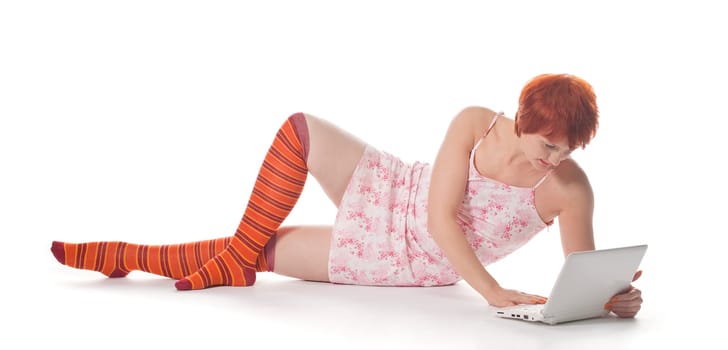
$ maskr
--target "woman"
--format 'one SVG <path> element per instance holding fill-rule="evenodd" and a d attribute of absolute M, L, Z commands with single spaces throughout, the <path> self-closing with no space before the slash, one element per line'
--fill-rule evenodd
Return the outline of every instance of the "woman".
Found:
<path fill-rule="evenodd" d="M 112 277 L 122 277 L 136 269 L 177 279 L 175 286 L 181 290 L 200 289 L 218 285 L 252 286 L 257 271 L 270 271 L 300 279 L 338 283 L 395 286 L 428 286 L 452 284 L 463 278 L 493 306 L 546 302 L 543 297 L 502 288 L 484 267 L 513 252 L 558 217 L 564 254 L 595 249 L 592 229 L 593 193 L 586 175 L 569 155 L 576 147 L 585 147 L 594 136 L 599 122 L 595 93 L 586 81 L 568 74 L 546 74 L 535 77 L 522 89 L 515 121 L 483 107 L 467 107 L 453 118 L 433 166 L 422 163 L 406 164 L 390 154 L 379 151 L 324 120 L 300 112 L 289 117 L 278 132 L 260 170 L 247 207 L 234 237 L 173 245 L 151 246 L 121 242 L 53 243 L 51 249 L 58 261 L 71 267 L 94 270 Z M 300 196 L 309 172 L 339 209 L 333 226 L 279 227 Z M 616 296 L 605 306 L 621 317 L 634 317 L 642 304 L 641 291 L 635 288 Z"/>

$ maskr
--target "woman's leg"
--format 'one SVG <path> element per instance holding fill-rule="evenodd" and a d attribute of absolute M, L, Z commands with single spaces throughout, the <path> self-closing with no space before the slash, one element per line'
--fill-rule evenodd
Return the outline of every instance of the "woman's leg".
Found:
<path fill-rule="evenodd" d="M 164 245 L 144 245 L 115 241 L 76 243 L 70 243 L 54 241 L 51 247 L 51 251 L 60 263 L 75 268 L 98 271 L 109 277 L 124 277 L 131 271 L 138 270 L 162 276 L 178 279 L 198 270 L 204 263 L 224 250 L 233 238 L 229 236 L 222 238 L 178 244 Z M 273 258 L 275 239 L 272 239 L 259 256 L 256 262 L 256 272 L 272 271 Z"/>
<path fill-rule="evenodd" d="M 212 258 L 223 252 L 234 236 L 202 241 L 167 245 L 142 245 L 116 241 L 77 243 L 53 242 L 51 251 L 59 262 L 70 267 L 98 271 L 110 277 L 125 277 L 130 271 L 139 270 L 163 276 L 179 279 L 196 271 Z M 351 176 L 366 146 L 364 142 L 326 121 L 306 114 L 305 119 L 309 143 L 304 155 L 310 172 L 317 180 L 334 204 L 338 206 Z M 262 254 L 258 254 L 255 263 L 255 271 L 274 271 L 274 265 L 278 260 L 280 265 L 275 267 L 275 272 L 288 276 L 317 281 L 328 281 L 327 264 L 331 227 L 315 226 L 281 228 L 277 233 L 282 243 L 276 244 L 275 236 L 265 244 Z M 248 273 L 248 281 L 252 282 L 255 278 Z M 278 250 L 279 259 L 274 258 Z"/>
<path fill-rule="evenodd" d="M 253 285 L 255 279 L 255 263 L 261 251 L 293 208 L 303 190 L 308 173 L 306 162 L 308 147 L 308 132 L 304 115 L 298 112 L 287 119 L 277 132 L 261 166 L 248 203 L 239 225 L 228 247 L 208 261 L 198 270 L 175 283 L 176 288 L 180 290 L 201 289 L 218 285 L 239 286 Z"/>
<path fill-rule="evenodd" d="M 310 135 L 310 144 L 307 164 L 311 175 L 315 178 L 334 205 L 338 207 L 348 184 L 366 147 L 366 143 L 353 135 L 327 121 L 305 113 Z"/>
<path fill-rule="evenodd" d="M 130 271 L 139 270 L 159 275 L 178 279 L 197 270 L 206 262 L 225 248 L 230 241 L 230 237 L 180 244 L 162 245 L 143 245 L 114 241 L 78 243 L 69 243 L 54 241 L 51 247 L 51 251 L 60 263 L 75 268 L 98 271 L 109 277 L 125 277 Z"/>
<path fill-rule="evenodd" d="M 308 172 L 315 177 L 334 204 L 338 205 L 354 170 L 366 146 L 365 143 L 322 119 L 300 113 L 290 116 L 279 131 L 265 159 L 252 192 L 253 192 L 240 224 L 228 247 L 222 252 L 214 257 L 196 272 L 178 281 L 175 285 L 179 290 L 200 289 L 219 285 L 240 286 L 253 285 L 255 277 L 255 263 L 261 251 L 293 208 L 302 191 Z"/>
<path fill-rule="evenodd" d="M 329 122 L 309 114 L 305 114 L 309 131 L 310 141 L 307 163 L 311 175 L 315 178 L 334 205 L 338 207 L 353 174 L 366 147 L 366 143 L 351 134 Z M 285 276 L 312 281 L 329 282 L 328 269 L 328 260 L 333 226 L 297 226 L 283 227 L 277 232 L 274 243 L 266 247 L 265 259 L 269 270 Z"/>
<path fill-rule="evenodd" d="M 293 226 L 281 228 L 276 235 L 276 242 L 274 246 L 274 253 L 270 253 L 268 257 L 275 257 L 270 266 L 272 271 L 280 275 L 312 281 L 329 282 L 328 273 L 328 261 L 332 227 L 328 226 Z"/>

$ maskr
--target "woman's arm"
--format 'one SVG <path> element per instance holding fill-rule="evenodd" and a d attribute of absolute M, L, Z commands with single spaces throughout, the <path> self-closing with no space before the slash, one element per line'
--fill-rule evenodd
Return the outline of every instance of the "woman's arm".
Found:
<path fill-rule="evenodd" d="M 571 252 L 594 250 L 595 248 L 593 229 L 594 196 L 590 183 L 581 168 L 573 161 L 563 162 L 561 168 L 554 174 L 561 188 L 559 201 L 563 204 L 559 212 L 558 217 L 563 254 L 566 258 Z"/>
<path fill-rule="evenodd" d="M 593 218 L 594 198 L 592 189 L 585 174 L 576 166 L 572 170 L 572 175 L 562 191 L 566 196 L 560 200 L 565 204 L 559 215 L 559 225 L 564 256 L 576 251 L 595 250 L 592 222 Z M 616 295 L 605 305 L 605 309 L 610 310 L 620 317 L 634 317 L 641 308 L 642 300 L 640 290 L 630 285 L 629 291 Z M 640 277 L 642 271 L 638 271 L 633 278 L 633 282 Z"/>
<path fill-rule="evenodd" d="M 483 124 L 488 125 L 495 113 L 484 108 L 470 107 L 460 112 L 452 121 L 433 165 L 432 177 L 429 192 L 428 215 L 428 229 L 434 239 L 457 272 L 479 293 L 493 306 L 507 306 L 524 303 L 542 303 L 546 298 L 501 288 L 497 282 L 486 270 L 478 259 L 465 237 L 464 233 L 456 221 L 457 212 L 462 203 L 467 181 L 469 161 L 469 154 L 478 138 L 484 130 Z"/>

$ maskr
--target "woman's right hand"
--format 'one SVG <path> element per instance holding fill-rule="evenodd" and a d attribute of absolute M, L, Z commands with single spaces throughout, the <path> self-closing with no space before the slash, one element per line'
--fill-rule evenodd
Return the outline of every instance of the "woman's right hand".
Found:
<path fill-rule="evenodd" d="M 491 306 L 500 307 L 506 307 L 521 304 L 542 304 L 546 303 L 547 299 L 546 297 L 521 292 L 516 290 L 506 289 L 499 287 L 495 287 L 486 294 L 484 296 Z"/>

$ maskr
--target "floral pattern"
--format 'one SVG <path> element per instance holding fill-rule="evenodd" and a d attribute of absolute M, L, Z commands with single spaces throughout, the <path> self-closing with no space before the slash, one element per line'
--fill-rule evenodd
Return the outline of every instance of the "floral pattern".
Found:
<path fill-rule="evenodd" d="M 329 260 L 329 278 L 332 283 L 390 286 L 436 286 L 453 284 L 461 279 L 454 270 L 427 230 L 427 208 L 431 169 L 429 164 L 417 162 L 409 165 L 392 155 L 368 146 L 355 171 L 340 204 L 333 230 Z M 475 169 L 471 152 L 469 180 L 457 219 L 467 239 L 481 262 L 486 265 L 499 260 L 523 245 L 546 226 L 536 212 L 534 201 L 535 188 L 514 187 L 482 176 Z"/>

